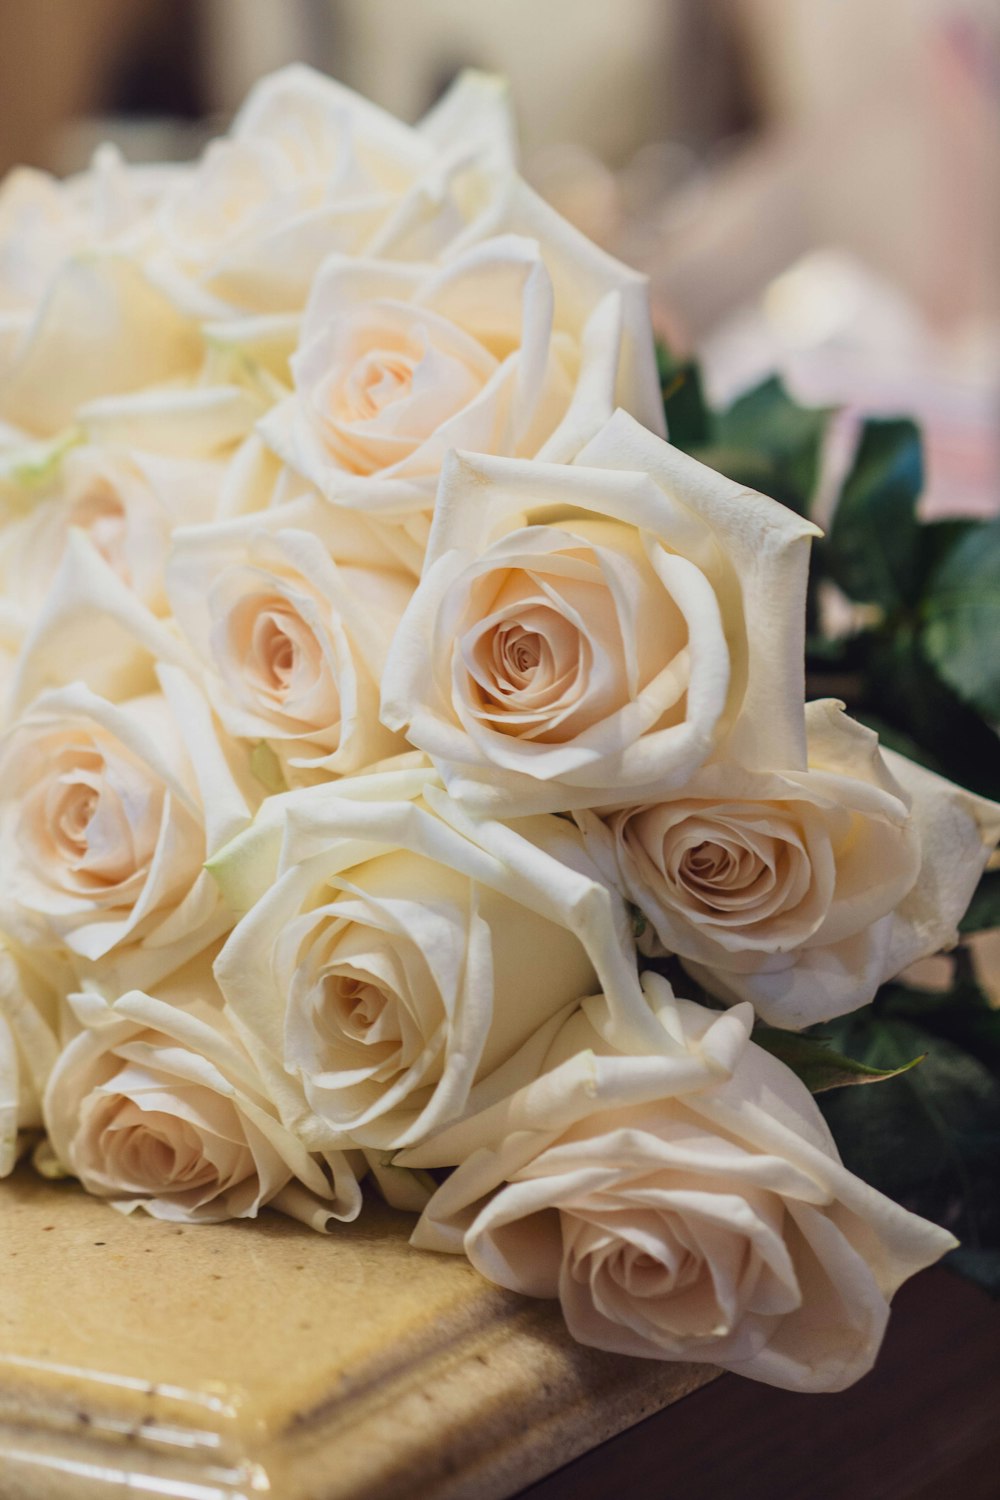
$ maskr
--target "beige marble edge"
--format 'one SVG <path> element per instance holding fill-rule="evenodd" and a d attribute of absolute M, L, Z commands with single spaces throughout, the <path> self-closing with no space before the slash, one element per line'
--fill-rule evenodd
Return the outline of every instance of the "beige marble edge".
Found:
<path fill-rule="evenodd" d="M 583 1348 L 570 1339 L 556 1305 L 518 1297 L 483 1282 L 464 1260 L 414 1251 L 407 1243 L 410 1221 L 373 1202 L 360 1222 L 325 1240 L 273 1215 L 248 1226 L 210 1226 L 189 1233 L 150 1220 L 124 1219 L 72 1186 L 53 1187 L 21 1172 L 0 1190 L 0 1495 L 3 1500 L 110 1500 L 130 1484 L 148 1494 L 216 1500 L 499 1500 L 713 1377 L 709 1368 L 636 1361 Z"/>

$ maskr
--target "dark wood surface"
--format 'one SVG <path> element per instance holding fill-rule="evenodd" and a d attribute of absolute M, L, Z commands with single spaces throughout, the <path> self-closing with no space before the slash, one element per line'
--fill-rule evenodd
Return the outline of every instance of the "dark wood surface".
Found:
<path fill-rule="evenodd" d="M 526 1490 L 521 1500 L 736 1500 L 1000 1500 L 1000 1302 L 940 1266 L 912 1279 L 896 1297 L 886 1339 L 875 1369 L 848 1392 L 824 1396 L 795 1395 L 726 1375 Z"/>

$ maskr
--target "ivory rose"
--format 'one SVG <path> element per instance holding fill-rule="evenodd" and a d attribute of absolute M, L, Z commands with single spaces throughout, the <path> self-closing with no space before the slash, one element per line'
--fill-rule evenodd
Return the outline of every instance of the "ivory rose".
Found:
<path fill-rule="evenodd" d="M 786 1067 L 749 1041 L 752 1010 L 745 1005 L 721 1014 L 671 997 L 663 979 L 648 974 L 643 981 L 663 1024 L 661 1047 L 648 1055 L 617 1055 L 607 1046 L 601 996 L 586 1000 L 552 1035 L 538 1074 L 511 1097 L 501 1098 L 397 1158 L 401 1164 L 430 1168 L 458 1164 L 431 1200 L 412 1237 L 417 1247 L 462 1252 L 490 1281 L 531 1296 L 559 1298 L 570 1332 L 580 1343 L 634 1356 L 707 1362 L 776 1386 L 799 1391 L 842 1390 L 871 1368 L 886 1324 L 889 1299 L 903 1281 L 956 1245 L 953 1236 L 905 1211 L 847 1172 L 811 1095 Z"/>
<path fill-rule="evenodd" d="M 1000 831 L 1000 809 L 895 755 L 883 755 L 872 732 L 848 719 L 833 701 L 806 706 L 810 769 L 800 772 L 750 772 L 728 764 L 706 766 L 680 792 L 665 799 L 600 814 L 577 814 L 593 855 L 649 921 L 662 948 L 679 956 L 707 988 L 730 999 L 749 999 L 766 1022 L 795 1028 L 830 1019 L 868 1003 L 882 984 L 911 962 L 957 941 L 957 928 Z"/>
<path fill-rule="evenodd" d="M 338 1152 L 317 1160 L 280 1123 L 244 1049 L 225 1021 L 207 963 L 203 959 L 180 973 L 154 996 L 132 990 L 110 1005 L 90 993 L 70 997 L 83 1028 L 62 1052 L 51 1074 L 44 1102 L 45 1124 L 56 1158 L 92 1192 L 126 1213 L 139 1208 L 160 1219 L 199 1224 L 254 1216 L 267 1204 L 322 1230 L 332 1219 L 351 1220 L 361 1211 L 361 1195 L 352 1163 Z"/>
<path fill-rule="evenodd" d="M 11 365 L 27 338 L 32 322 L 68 261 L 77 255 L 112 249 L 139 258 L 149 242 L 154 207 L 164 191 L 177 181 L 184 169 L 162 166 L 128 167 L 115 147 L 105 144 L 98 149 L 88 170 L 63 182 L 30 168 L 16 168 L 0 183 L 0 376 Z"/>
<path fill-rule="evenodd" d="M 296 392 L 264 418 L 259 430 L 275 452 L 335 502 L 398 517 L 431 510 L 444 455 L 453 448 L 566 462 L 622 403 L 653 429 L 663 430 L 662 402 L 655 370 L 644 279 L 599 252 L 521 185 L 510 194 L 510 230 L 447 256 L 440 264 L 409 264 L 331 256 L 315 282 L 291 365 Z"/>
<path fill-rule="evenodd" d="M 379 723 L 379 682 L 388 644 L 412 592 L 414 580 L 366 521 L 309 496 L 249 517 L 179 532 L 175 538 L 169 587 L 175 617 L 207 671 L 209 692 L 222 722 L 231 734 L 266 744 L 276 754 L 288 784 L 358 770 L 404 748 L 404 741 Z"/>
<path fill-rule="evenodd" d="M 338 83 L 297 64 L 261 80 L 249 94 L 226 137 L 210 144 L 200 162 L 163 202 L 157 219 L 164 249 L 154 262 L 155 275 L 181 308 L 206 316 L 299 313 L 322 261 L 329 253 L 374 254 L 410 259 L 431 256 L 474 225 L 512 169 L 513 137 L 503 85 L 483 74 L 463 74 L 447 97 L 420 127 L 410 128 Z"/>
<path fill-rule="evenodd" d="M 31 507 L 0 531 L 0 574 L 6 599 L 17 601 L 30 618 L 50 587 L 65 552 L 70 527 L 85 531 L 97 552 L 119 578 L 153 613 L 165 614 L 164 572 L 171 533 L 178 526 L 213 519 L 222 480 L 222 465 L 89 445 L 71 447 L 54 465 L 49 479 L 29 478 L 18 487 L 9 489 L 11 509 L 18 505 Z"/>
<path fill-rule="evenodd" d="M 156 982 L 232 925 L 203 861 L 249 822 L 252 807 L 214 726 L 208 705 L 182 673 L 162 667 L 163 691 L 113 706 L 79 685 L 42 696 L 8 733 L 0 747 L 0 836 L 5 852 L 0 878 L 2 925 L 23 944 L 42 950 L 62 944 L 82 969 L 99 963 L 102 980 L 121 985 Z"/>
<path fill-rule="evenodd" d="M 604 804 L 680 787 L 713 752 L 752 766 L 804 767 L 803 674 L 804 597 L 812 526 L 789 511 L 700 465 L 618 412 L 570 466 L 457 453 L 443 474 L 423 577 L 393 642 L 383 679 L 382 719 L 432 756 L 453 795 L 472 808 L 513 816 L 533 810 L 563 810 Z"/>
<path fill-rule="evenodd" d="M 640 1037 L 653 1027 L 636 979 L 634 954 L 623 904 L 600 880 L 572 824 L 547 816 L 512 826 L 468 822 L 443 793 L 430 769 L 405 762 L 396 768 L 270 799 L 255 826 L 211 863 L 231 906 L 248 909 L 227 941 L 215 967 L 221 990 L 287 1126 L 313 1147 L 349 1142 L 382 1150 L 411 1142 L 461 1112 L 473 1083 L 497 1069 L 553 1012 L 592 989 L 597 975 L 610 996 L 616 1035 Z"/>

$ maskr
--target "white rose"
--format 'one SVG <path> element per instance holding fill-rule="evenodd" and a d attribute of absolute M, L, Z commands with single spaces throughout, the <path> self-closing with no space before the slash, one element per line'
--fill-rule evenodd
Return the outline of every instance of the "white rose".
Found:
<path fill-rule="evenodd" d="M 705 766 L 678 795 L 600 815 L 577 814 L 593 855 L 649 921 L 663 949 L 678 956 L 707 988 L 730 999 L 748 999 L 769 1023 L 796 1028 L 832 1018 L 868 1003 L 882 984 L 911 962 L 957 940 L 956 928 L 1000 832 L 1000 809 L 895 756 L 888 765 L 874 734 L 846 717 L 838 704 L 826 701 L 807 705 L 810 769 L 802 772 L 749 772 L 732 765 Z"/>
<path fill-rule="evenodd" d="M 182 972 L 153 996 L 132 990 L 110 1006 L 90 993 L 70 997 L 83 1029 L 64 1049 L 50 1076 L 44 1102 L 45 1125 L 56 1157 L 87 1189 L 127 1213 L 139 1208 L 160 1219 L 199 1224 L 254 1216 L 267 1204 L 322 1230 L 332 1219 L 351 1220 L 360 1212 L 361 1195 L 352 1163 L 339 1152 L 313 1158 L 281 1124 L 244 1049 L 225 1021 L 208 965 L 203 961 Z"/>
<path fill-rule="evenodd" d="M 655 1028 L 639 989 L 624 905 L 599 880 L 571 823 L 547 816 L 512 826 L 467 822 L 436 784 L 432 771 L 405 764 L 401 768 L 285 795 L 267 802 L 255 827 L 211 864 L 232 906 L 250 906 L 216 961 L 219 984 L 287 1125 L 310 1144 L 343 1142 L 388 1149 L 413 1140 L 462 1111 L 472 1083 L 498 1069 L 549 1016 L 593 987 L 595 973 L 611 998 L 616 1035 L 641 1036 Z"/>
<path fill-rule="evenodd" d="M 393 643 L 383 679 L 383 720 L 433 756 L 453 794 L 471 807 L 506 814 L 596 806 L 681 786 L 713 751 L 752 766 L 804 767 L 803 629 L 810 523 L 686 457 L 619 411 L 570 466 L 453 454 L 444 470 L 424 574 Z"/>
<path fill-rule="evenodd" d="M 162 292 L 152 285 L 141 266 L 124 254 L 108 250 L 75 256 L 60 269 L 50 290 L 20 340 L 14 357 L 0 375 L 0 419 L 31 436 L 44 437 L 71 426 L 85 403 L 185 377 L 193 377 L 200 365 L 202 350 L 197 327 L 182 316 Z"/>
<path fill-rule="evenodd" d="M 10 606 L 19 620 L 20 644 L 7 685 L 5 708 L 8 723 L 23 713 L 41 693 L 79 682 L 114 703 L 158 691 L 157 668 L 160 663 L 194 673 L 198 670 L 193 655 L 169 618 L 156 617 L 126 580 L 130 560 L 119 553 L 117 569 L 97 547 L 108 540 L 99 530 L 70 526 L 56 531 L 63 552 L 46 591 L 37 602 L 33 615 L 27 619 L 25 607 Z M 41 568 L 46 559 L 43 546 L 35 560 Z M 0 540 L 0 559 L 5 548 Z"/>
<path fill-rule="evenodd" d="M 252 814 L 213 724 L 209 706 L 182 673 L 164 667 L 162 692 L 114 706 L 78 685 L 42 696 L 7 734 L 0 749 L 0 839 L 6 854 L 0 874 L 0 910 L 10 933 L 33 948 L 63 943 L 81 969 L 97 964 L 102 979 L 119 986 L 155 982 L 226 931 L 232 920 L 220 901 L 216 885 L 203 869 L 205 860 L 246 825 Z"/>
<path fill-rule="evenodd" d="M 296 391 L 259 425 L 263 437 L 280 456 L 335 502 L 402 517 L 431 509 L 445 453 L 453 449 L 568 462 L 622 403 L 650 425 L 662 431 L 662 403 L 655 369 L 644 278 L 612 260 L 582 238 L 522 186 L 517 199 L 523 229 L 482 241 L 434 266 L 331 257 L 318 276 L 303 322 L 298 351 L 291 361 Z"/>
<path fill-rule="evenodd" d="M 70 527 L 86 532 L 99 556 L 154 614 L 165 613 L 164 571 L 171 533 L 179 526 L 214 518 L 223 472 L 221 465 L 86 445 L 70 448 L 47 483 L 22 484 L 18 498 L 32 508 L 0 532 L 0 575 L 6 597 L 18 601 L 29 617 L 48 591 L 64 554 Z"/>
<path fill-rule="evenodd" d="M 158 223 L 166 248 L 156 264 L 156 276 L 180 305 L 211 316 L 235 312 L 280 313 L 301 311 L 318 268 L 329 252 L 378 254 L 409 259 L 436 254 L 459 234 L 469 231 L 512 169 L 512 130 L 501 85 L 484 75 L 466 74 L 423 127 L 410 128 L 332 80 L 298 64 L 264 79 L 251 91 L 226 138 L 212 143 L 191 175 L 163 204 Z"/>
<path fill-rule="evenodd" d="M 0 184 L 0 374 L 15 358 L 33 319 L 61 269 L 72 256 L 101 248 L 114 248 L 137 256 L 148 244 L 154 207 L 161 194 L 181 176 L 181 169 L 164 167 L 128 167 L 114 147 L 105 144 L 96 152 L 89 170 L 63 182 L 34 169 L 16 168 Z"/>
<path fill-rule="evenodd" d="M 459 1164 L 428 1205 L 412 1239 L 419 1247 L 461 1252 L 490 1280 L 523 1294 L 560 1299 L 569 1330 L 583 1344 L 640 1357 L 707 1362 L 783 1388 L 802 1391 L 843 1390 L 871 1368 L 886 1324 L 889 1299 L 901 1282 L 954 1247 L 954 1237 L 899 1207 L 847 1172 L 810 1093 L 784 1065 L 749 1042 L 750 1006 L 720 1014 L 670 997 L 661 978 L 644 976 L 651 1003 L 658 1005 L 664 1029 L 660 1055 L 615 1056 L 604 1041 L 601 997 L 586 1002 L 553 1039 L 536 1080 L 399 1157 L 401 1164 L 426 1167 Z"/>
<path fill-rule="evenodd" d="M 405 748 L 404 741 L 379 723 L 379 682 L 388 646 L 415 583 L 364 519 L 309 497 L 218 526 L 201 526 L 177 533 L 169 573 L 169 589 L 175 617 L 207 671 L 210 697 L 230 734 L 267 744 L 278 757 L 288 783 L 358 770 Z"/>
<path fill-rule="evenodd" d="M 17 1162 L 20 1132 L 42 1129 L 41 1103 L 45 1085 L 59 1053 L 60 1016 L 59 993 L 69 979 L 59 964 L 45 963 L 42 972 L 6 938 L 0 938 L 0 1178 L 7 1176 Z"/>

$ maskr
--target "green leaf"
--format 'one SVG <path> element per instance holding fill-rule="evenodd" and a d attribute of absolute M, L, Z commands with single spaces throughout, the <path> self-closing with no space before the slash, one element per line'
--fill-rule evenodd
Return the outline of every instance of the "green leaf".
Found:
<path fill-rule="evenodd" d="M 893 1078 L 923 1062 L 923 1056 L 916 1056 L 899 1065 L 888 1068 L 872 1066 L 836 1051 L 827 1039 L 815 1033 L 805 1035 L 759 1025 L 754 1028 L 752 1040 L 787 1066 L 814 1093 L 847 1086 L 865 1085 Z"/>
<path fill-rule="evenodd" d="M 895 1068 L 919 1052 L 928 1054 L 921 1067 L 904 1072 L 889 1088 L 843 1090 L 822 1096 L 821 1106 L 848 1169 L 910 1210 L 946 1226 L 963 1241 L 964 1248 L 979 1251 L 1000 1250 L 1000 1081 L 984 1064 L 957 1045 L 901 1018 L 881 1015 L 870 1007 L 827 1026 L 840 1047 L 874 1067 Z"/>
<path fill-rule="evenodd" d="M 745 454 L 761 469 L 770 469 L 761 482 L 751 481 L 753 486 L 803 514 L 807 513 L 817 482 L 822 444 L 833 409 L 802 407 L 792 399 L 779 378 L 772 377 L 743 395 L 726 411 L 715 416 L 714 441 L 720 450 Z M 723 466 L 721 471 L 734 478 L 739 477 Z"/>
<path fill-rule="evenodd" d="M 920 434 L 912 420 L 868 420 L 864 425 L 856 457 L 835 511 L 826 549 L 826 562 L 833 577 L 855 601 L 877 603 L 889 613 L 914 602 L 919 588 L 919 530 L 915 507 L 924 482 Z"/>
<path fill-rule="evenodd" d="M 954 547 L 972 532 L 978 530 L 982 523 L 976 520 L 964 518 L 951 518 L 921 524 L 919 540 L 920 547 L 921 579 L 926 580 L 945 559 Z"/>
<path fill-rule="evenodd" d="M 941 676 L 960 697 L 991 723 L 1000 723 L 1000 518 L 971 528 L 957 540 L 931 575 L 922 607 L 924 620 L 923 647 Z"/>
<path fill-rule="evenodd" d="M 671 443 L 687 452 L 710 441 L 712 417 L 705 400 L 699 367 L 694 360 L 677 360 L 663 344 L 658 343 L 656 353 L 668 435 Z"/>
<path fill-rule="evenodd" d="M 960 933 L 972 933 L 1000 927 L 1000 870 L 987 871 L 982 877 L 966 913 L 959 925 Z"/>
<path fill-rule="evenodd" d="M 858 666 L 862 689 L 858 699 L 848 704 L 851 711 L 862 716 L 873 711 L 883 722 L 921 747 L 920 761 L 931 764 L 949 778 L 987 797 L 1000 798 L 1000 759 L 996 734 L 973 709 L 967 706 L 941 678 L 928 659 L 918 630 L 903 622 L 894 629 L 872 632 L 856 643 L 864 651 Z"/>
<path fill-rule="evenodd" d="M 946 1257 L 945 1263 L 965 1277 L 980 1286 L 995 1298 L 1000 1298 L 1000 1248 L 990 1249 L 974 1249 L 961 1246 Z"/>
<path fill-rule="evenodd" d="M 951 956 L 954 970 L 954 982 L 948 990 L 929 990 L 896 982 L 882 987 L 876 1003 L 879 1012 L 883 1017 L 899 1018 L 919 1025 L 932 1035 L 960 1046 L 1000 1076 L 1000 1014 L 976 982 L 969 950 L 960 945 Z"/>
<path fill-rule="evenodd" d="M 777 479 L 774 465 L 767 455 L 748 449 L 712 443 L 693 447 L 690 452 L 702 463 L 740 484 L 769 495 Z"/>

